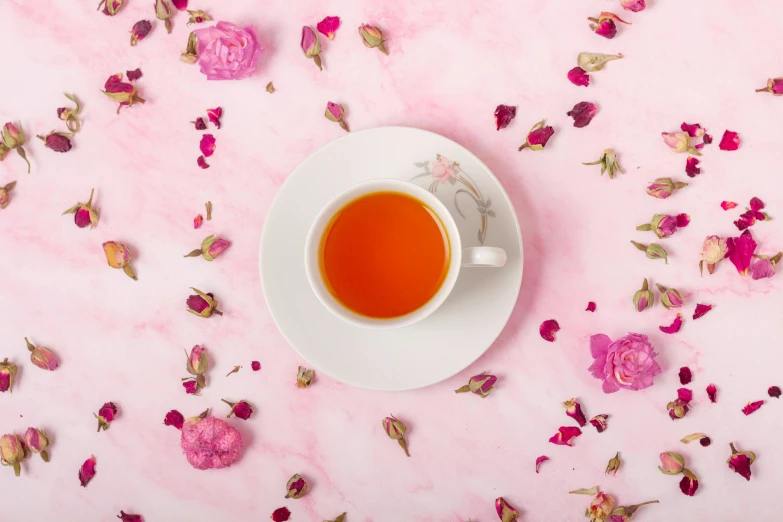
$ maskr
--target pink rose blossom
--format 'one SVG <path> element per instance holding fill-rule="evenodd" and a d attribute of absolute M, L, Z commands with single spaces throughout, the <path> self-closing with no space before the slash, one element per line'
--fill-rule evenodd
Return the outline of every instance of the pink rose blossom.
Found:
<path fill-rule="evenodd" d="M 647 336 L 634 333 L 630 333 L 614 342 L 607 336 L 601 333 L 590 337 L 590 350 L 594 360 L 593 364 L 588 369 L 595 378 L 603 380 L 602 390 L 606 393 L 613 393 L 622 388 L 629 390 L 640 390 L 653 385 L 653 377 L 661 373 L 661 368 L 654 359 L 657 355 L 649 341 Z"/>
<path fill-rule="evenodd" d="M 740 139 L 738 133 L 732 131 L 726 130 L 720 142 L 719 147 L 721 150 L 730 151 L 734 151 L 738 149 L 740 144 Z"/>
<path fill-rule="evenodd" d="M 444 156 L 438 155 L 432 165 L 432 176 L 440 181 L 442 184 L 448 181 L 454 182 L 457 178 L 457 174 L 451 162 Z"/>
<path fill-rule="evenodd" d="M 578 66 L 568 71 L 567 76 L 568 80 L 575 85 L 579 86 L 583 86 L 587 87 L 589 85 L 590 77 L 585 70 Z"/>
<path fill-rule="evenodd" d="M 223 420 L 213 417 L 208 417 L 194 423 L 186 422 L 182 428 L 181 447 L 188 461 L 194 468 L 202 470 L 214 468 L 218 469 L 228 467 L 237 461 L 242 448 L 242 436 L 238 431 Z"/>
<path fill-rule="evenodd" d="M 239 80 L 249 77 L 255 72 L 257 58 L 263 51 L 252 26 L 241 28 L 229 22 L 220 21 L 216 26 L 194 30 L 198 41 L 198 62 L 202 73 L 206 75 L 208 80 Z"/>

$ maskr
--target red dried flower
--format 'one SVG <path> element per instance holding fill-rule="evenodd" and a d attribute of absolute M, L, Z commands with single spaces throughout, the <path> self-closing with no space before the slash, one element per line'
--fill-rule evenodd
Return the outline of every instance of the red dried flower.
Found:
<path fill-rule="evenodd" d="M 204 293 L 197 289 L 191 288 L 192 290 L 196 292 L 196 295 L 191 295 L 187 298 L 186 303 L 187 309 L 189 312 L 204 318 L 209 318 L 213 313 L 222 316 L 222 312 L 217 309 L 218 303 L 213 294 L 211 293 Z"/>
<path fill-rule="evenodd" d="M 596 114 L 598 109 L 596 105 L 590 102 L 579 102 L 569 111 L 566 114 L 574 119 L 574 127 L 580 128 L 588 125 Z"/>
<path fill-rule="evenodd" d="M 227 416 L 228 419 L 233 415 L 243 420 L 247 420 L 251 416 L 254 411 L 253 407 L 247 401 L 243 400 L 236 403 L 231 402 L 221 399 L 222 401 L 229 405 L 232 408 Z"/>
<path fill-rule="evenodd" d="M 693 473 L 686 469 L 683 469 L 683 475 L 684 475 L 679 484 L 681 490 L 685 495 L 692 496 L 694 495 L 698 488 L 699 484 L 697 477 Z"/>
<path fill-rule="evenodd" d="M 251 363 L 251 367 L 253 371 L 258 371 L 261 369 L 261 365 L 259 361 L 252 361 Z"/>
<path fill-rule="evenodd" d="M 138 68 L 130 71 L 126 71 L 126 75 L 129 81 L 133 82 L 139 79 L 143 76 L 142 71 Z"/>
<path fill-rule="evenodd" d="M 759 409 L 764 404 L 764 400 L 756 401 L 748 404 L 744 408 L 743 406 L 742 412 L 747 416 L 753 413 Z"/>
<path fill-rule="evenodd" d="M 218 107 L 213 109 L 207 109 L 207 114 L 210 121 L 215 126 L 219 129 L 222 127 L 220 119 L 223 115 L 223 111 L 222 107 Z"/>
<path fill-rule="evenodd" d="M 701 304 L 697 304 L 694 312 L 693 317 L 694 320 L 699 318 L 703 316 L 710 311 L 713 307 L 712 305 Z"/>
<path fill-rule="evenodd" d="M 189 379 L 184 381 L 183 380 L 182 384 L 187 394 L 197 394 L 198 390 L 198 386 L 196 380 L 192 379 Z"/>
<path fill-rule="evenodd" d="M 205 130 L 207 127 L 205 120 L 202 117 L 198 117 L 194 122 L 190 122 L 194 124 L 196 130 Z"/>
<path fill-rule="evenodd" d="M 122 73 L 118 73 L 109 77 L 105 84 L 103 93 L 110 98 L 119 104 L 117 110 L 117 114 L 124 105 L 129 107 L 137 103 L 145 104 L 145 100 L 140 96 L 136 87 L 131 84 L 122 81 L 123 77 Z"/>
<path fill-rule="evenodd" d="M 492 390 L 494 385 L 497 381 L 497 377 L 494 375 L 490 375 L 483 371 L 481 374 L 472 376 L 467 384 L 454 391 L 457 393 L 463 393 L 470 392 L 480 396 L 480 397 L 485 398 L 489 395 Z"/>
<path fill-rule="evenodd" d="M 698 442 L 704 447 L 706 447 L 710 445 L 711 443 L 711 439 L 708 437 L 704 437 Z"/>
<path fill-rule="evenodd" d="M 701 169 L 698 167 L 699 163 L 699 159 L 695 157 L 688 157 L 686 160 L 686 165 L 685 169 L 687 176 L 692 178 L 701 173 Z"/>
<path fill-rule="evenodd" d="M 597 429 L 598 433 L 602 433 L 607 427 L 607 421 L 609 414 L 600 414 L 590 419 L 589 423 Z"/>
<path fill-rule="evenodd" d="M 536 123 L 531 129 L 526 138 L 526 142 L 518 148 L 518 151 L 528 148 L 535 151 L 542 150 L 554 133 L 553 127 L 549 126 L 545 126 L 545 120 Z"/>
<path fill-rule="evenodd" d="M 503 128 L 506 128 L 516 115 L 516 106 L 502 105 L 498 105 L 494 113 L 496 127 L 498 131 Z"/>
<path fill-rule="evenodd" d="M 677 390 L 678 395 L 678 399 L 686 403 L 689 403 L 692 399 L 693 395 L 692 390 L 685 388 L 681 388 Z"/>
<path fill-rule="evenodd" d="M 673 334 L 679 332 L 683 323 L 681 316 L 682 315 L 678 313 L 671 325 L 667 326 L 659 326 L 659 329 L 663 332 L 669 334 Z"/>
<path fill-rule="evenodd" d="M 573 398 L 572 398 L 562 403 L 565 408 L 567 415 L 572 418 L 578 423 L 580 427 L 584 427 L 587 422 L 585 415 L 582 411 L 580 403 Z"/>
<path fill-rule="evenodd" d="M 92 480 L 96 473 L 96 459 L 94 456 L 90 456 L 82 465 L 79 471 L 78 476 L 82 487 L 86 487 L 88 483 Z"/>
<path fill-rule="evenodd" d="M 298 474 L 294 474 L 287 483 L 286 488 L 286 493 L 285 498 L 289 498 L 298 499 L 302 498 L 307 492 L 308 486 L 307 482 Z"/>
<path fill-rule="evenodd" d="M 216 147 L 216 142 L 215 137 L 211 134 L 204 134 L 200 142 L 200 149 L 204 157 L 209 157 L 214 154 Z"/>
<path fill-rule="evenodd" d="M 555 333 L 559 331 L 560 327 L 557 321 L 553 319 L 545 321 L 541 323 L 539 330 L 540 336 L 545 340 L 551 342 L 555 342 Z"/>
<path fill-rule="evenodd" d="M 107 402 L 99 409 L 98 413 L 94 415 L 98 421 L 98 427 L 97 431 L 105 430 L 109 429 L 111 422 L 115 419 L 118 410 L 116 406 L 113 402 Z"/>
<path fill-rule="evenodd" d="M 502 522 L 515 522 L 519 514 L 515 508 L 510 504 L 502 497 L 498 497 L 495 501 L 495 505 L 498 516 Z"/>
<path fill-rule="evenodd" d="M 108 16 L 114 16 L 123 8 L 124 4 L 124 0 L 101 0 L 98 6 L 97 10 L 101 10 L 101 7 L 103 7 L 103 13 Z"/>
<path fill-rule="evenodd" d="M 589 303 L 588 301 L 587 309 L 586 307 L 585 311 L 594 312 L 596 311 L 597 307 L 596 303 L 591 301 Z"/>
<path fill-rule="evenodd" d="M 772 386 L 768 388 L 768 395 L 773 398 L 780 398 L 781 394 L 781 389 L 777 386 Z"/>
<path fill-rule="evenodd" d="M 751 477 L 751 464 L 755 461 L 756 457 L 755 453 L 750 451 L 748 452 L 738 452 L 733 443 L 730 443 L 732 453 L 727 462 L 729 468 L 748 480 L 749 481 Z"/>
<path fill-rule="evenodd" d="M 624 9 L 629 10 L 633 12 L 640 12 L 646 8 L 646 0 L 620 0 L 621 5 Z M 610 522 L 618 522 L 613 520 Z"/>
<path fill-rule="evenodd" d="M 203 169 L 206 169 L 210 167 L 210 165 L 206 163 L 204 156 L 203 155 L 198 157 L 197 162 L 198 166 Z"/>
<path fill-rule="evenodd" d="M 687 367 L 681 367 L 679 371 L 679 377 L 681 385 L 688 385 L 692 380 L 692 374 L 691 370 Z"/>
<path fill-rule="evenodd" d="M 549 439 L 549 443 L 550 442 L 557 445 L 565 445 L 572 446 L 571 442 L 570 442 L 572 438 L 577 437 L 583 433 L 578 427 L 566 426 L 561 426 L 558 430 L 558 432 Z"/>
<path fill-rule="evenodd" d="M 336 32 L 340 26 L 340 18 L 335 16 L 326 16 L 322 21 L 318 23 L 316 27 L 318 31 L 329 39 L 333 40 Z"/>
<path fill-rule="evenodd" d="M 53 131 L 45 136 L 38 135 L 37 137 L 43 141 L 44 141 L 45 147 L 56 152 L 67 152 L 71 150 L 72 146 L 70 138 L 74 135 L 73 134 Z"/>
<path fill-rule="evenodd" d="M 549 457 L 545 456 L 540 456 L 536 459 L 535 463 L 535 467 L 536 473 L 539 473 L 540 465 L 544 462 L 550 460 Z"/>
<path fill-rule="evenodd" d="M 590 17 L 587 19 L 591 22 L 590 27 L 595 33 L 608 39 L 612 39 L 617 33 L 616 22 L 627 24 L 631 24 L 623 20 L 613 13 L 607 12 L 601 12 L 598 18 Z"/>
<path fill-rule="evenodd" d="M 284 522 L 289 520 L 291 513 L 286 507 L 282 507 L 277 509 L 272 513 L 271 518 L 274 522 Z"/>
<path fill-rule="evenodd" d="M 164 419 L 164 425 L 169 426 L 173 426 L 178 429 L 181 430 L 184 423 L 184 417 L 181 413 L 176 410 L 170 410 L 166 415 Z"/>
<path fill-rule="evenodd" d="M 729 210 L 734 208 L 737 207 L 737 203 L 728 201 L 724 201 L 722 202 L 721 203 L 721 208 L 724 210 Z"/>
<path fill-rule="evenodd" d="M 711 384 L 707 386 L 706 391 L 710 400 L 712 403 L 716 403 L 717 387 L 713 384 Z"/>
<path fill-rule="evenodd" d="M 116 516 L 123 522 L 143 522 L 142 516 L 137 514 L 128 514 L 121 510 L 120 515 Z"/>
<path fill-rule="evenodd" d="M 578 66 L 568 71 L 567 76 L 568 80 L 575 85 L 579 86 L 583 86 L 587 87 L 589 85 L 590 77 L 585 70 Z"/>
<path fill-rule="evenodd" d="M 193 221 L 194 229 L 199 229 L 203 222 L 203 216 L 199 213 L 194 219 Z"/>
<path fill-rule="evenodd" d="M 733 151 L 738 149 L 740 144 L 740 139 L 738 133 L 732 131 L 726 130 L 724 133 L 719 145 L 719 149 L 727 151 Z"/>
<path fill-rule="evenodd" d="M 776 96 L 780 96 L 783 95 L 783 78 L 769 78 L 767 84 L 765 88 L 758 89 L 754 92 L 768 92 Z"/>
<path fill-rule="evenodd" d="M 726 255 L 734 265 L 737 270 L 742 276 L 746 276 L 750 267 L 757 244 L 751 235 L 749 230 L 745 230 L 739 237 L 731 238 L 727 238 L 726 242 L 728 250 Z"/>

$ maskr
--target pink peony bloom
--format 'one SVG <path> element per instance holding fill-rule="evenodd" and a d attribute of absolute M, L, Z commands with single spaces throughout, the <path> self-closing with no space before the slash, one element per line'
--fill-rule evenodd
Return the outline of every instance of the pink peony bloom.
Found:
<path fill-rule="evenodd" d="M 661 368 L 654 359 L 657 355 L 649 341 L 646 335 L 631 333 L 613 342 L 608 336 L 601 334 L 590 336 L 590 350 L 594 360 L 593 364 L 588 369 L 595 378 L 603 380 L 602 390 L 606 393 L 614 393 L 620 389 L 637 390 L 643 389 L 653 385 L 653 377 L 661 373 Z"/>
<path fill-rule="evenodd" d="M 550 460 L 549 457 L 545 456 L 540 456 L 536 459 L 535 463 L 535 467 L 536 473 L 539 473 L 539 469 L 541 464 L 546 461 Z"/>
<path fill-rule="evenodd" d="M 734 151 L 738 149 L 740 144 L 740 139 L 738 133 L 732 131 L 726 130 L 720 142 L 719 147 L 721 150 L 730 151 Z"/>
<path fill-rule="evenodd" d="M 772 277 L 775 273 L 775 266 L 769 259 L 761 258 L 751 265 L 750 269 L 751 277 L 755 280 Z"/>
<path fill-rule="evenodd" d="M 335 33 L 339 29 L 340 25 L 340 18 L 335 16 L 326 16 L 322 21 L 318 23 L 316 27 L 319 32 L 331 40 L 334 39 Z"/>
<path fill-rule="evenodd" d="M 257 58 L 263 51 L 252 26 L 240 28 L 230 22 L 218 22 L 216 26 L 194 30 L 198 42 L 198 62 L 202 73 L 206 75 L 208 80 L 239 80 L 249 77 L 255 72 Z"/>
<path fill-rule="evenodd" d="M 194 423 L 187 423 L 182 427 L 181 446 L 188 461 L 194 468 L 202 470 L 209 469 L 218 469 L 228 467 L 237 461 L 242 448 L 242 436 L 238 431 L 223 420 L 213 417 L 209 417 Z"/>
<path fill-rule="evenodd" d="M 445 156 L 437 155 L 436 160 L 432 165 L 432 176 L 440 181 L 440 183 L 445 183 L 448 181 L 454 182 L 457 178 L 457 174 L 452 164 Z"/>
<path fill-rule="evenodd" d="M 739 273 L 743 276 L 747 275 L 757 245 L 748 229 L 738 237 L 734 238 L 728 238 L 726 242 L 727 246 L 727 256 L 734 265 Z"/>
<path fill-rule="evenodd" d="M 598 109 L 596 105 L 590 102 L 579 102 L 569 111 L 566 114 L 574 119 L 574 127 L 580 128 L 588 125 L 596 114 Z"/>
<path fill-rule="evenodd" d="M 640 12 L 646 8 L 646 0 L 620 0 L 621 5 L 624 9 L 629 10 L 633 12 Z"/>
<path fill-rule="evenodd" d="M 589 85 L 590 77 L 585 70 L 578 66 L 568 71 L 567 76 L 568 80 L 575 85 L 579 86 L 583 86 L 587 87 Z"/>

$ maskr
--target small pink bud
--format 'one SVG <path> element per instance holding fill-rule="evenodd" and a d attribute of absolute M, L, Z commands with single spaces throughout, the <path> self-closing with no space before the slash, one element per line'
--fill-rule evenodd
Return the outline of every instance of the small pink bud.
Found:
<path fill-rule="evenodd" d="M 9 362 L 7 357 L 0 364 L 0 392 L 12 392 L 14 381 L 17 371 L 17 366 L 14 364 Z"/>
<path fill-rule="evenodd" d="M 89 482 L 93 479 L 96 473 L 96 459 L 93 455 L 82 464 L 78 474 L 80 482 L 82 487 L 86 487 Z"/>
<path fill-rule="evenodd" d="M 749 481 L 751 477 L 751 464 L 755 461 L 756 457 L 755 453 L 750 451 L 746 452 L 738 452 L 733 443 L 730 443 L 732 453 L 727 462 L 729 468 L 748 480 Z"/>
<path fill-rule="evenodd" d="M 30 451 L 40 454 L 42 458 L 45 462 L 49 462 L 49 456 L 47 451 L 46 451 L 49 445 L 49 441 L 45 433 L 41 430 L 36 428 L 30 427 L 25 431 L 25 442 Z"/>
<path fill-rule="evenodd" d="M 52 131 L 45 136 L 38 136 L 44 143 L 45 147 L 56 152 L 67 152 L 71 150 L 72 146 L 70 139 L 71 135 L 70 133 L 65 133 Z"/>
<path fill-rule="evenodd" d="M 684 463 L 684 458 L 679 454 L 672 452 L 664 452 L 660 454 L 661 466 L 659 466 L 659 470 L 665 474 L 670 475 L 676 475 L 682 472 L 685 466 Z"/>
<path fill-rule="evenodd" d="M 259 361 L 252 361 L 251 363 L 251 367 L 253 371 L 258 371 L 261 369 L 261 365 Z"/>
<path fill-rule="evenodd" d="M 493 375 L 489 375 L 485 372 L 482 372 L 481 374 L 471 377 L 468 384 L 454 391 L 460 393 L 470 392 L 485 398 L 489 395 L 493 387 L 497 380 L 497 377 Z"/>
<path fill-rule="evenodd" d="M 98 413 L 94 415 L 98 421 L 98 432 L 108 430 L 116 416 L 118 411 L 117 406 L 112 402 L 107 402 L 99 409 Z"/>
<path fill-rule="evenodd" d="M 327 103 L 327 107 L 325 111 L 325 117 L 331 121 L 339 124 L 343 130 L 347 132 L 349 131 L 348 127 L 346 123 L 343 119 L 344 111 L 343 107 L 339 104 L 334 103 L 330 101 Z"/>
<path fill-rule="evenodd" d="M 710 400 L 712 403 L 716 403 L 717 387 L 713 384 L 711 384 L 707 386 L 706 391 Z"/>
<path fill-rule="evenodd" d="M 315 371 L 306 368 L 299 365 L 297 373 L 296 386 L 299 388 L 304 388 L 309 387 L 312 381 L 315 376 Z"/>
<path fill-rule="evenodd" d="M 320 70 L 323 70 L 320 54 L 320 44 L 318 40 L 318 36 L 312 28 L 308 26 L 304 26 L 302 29 L 302 35 L 300 45 L 305 56 L 314 60 L 315 64 L 319 67 Z"/>
<path fill-rule="evenodd" d="M 633 297 L 633 304 L 636 311 L 641 312 L 650 308 L 654 305 L 654 294 L 649 289 L 647 280 L 645 277 L 641 290 L 636 291 Z"/>
<path fill-rule="evenodd" d="M 124 4 L 124 0 L 101 0 L 98 6 L 98 10 L 101 10 L 101 7 L 103 7 L 103 13 L 108 16 L 114 16 L 122 9 Z"/>
<path fill-rule="evenodd" d="M 20 476 L 21 470 L 20 462 L 29 457 L 29 451 L 23 439 L 15 434 L 7 434 L 0 437 L 0 463 L 6 466 L 12 466 L 16 477 Z"/>
<path fill-rule="evenodd" d="M 168 0 L 155 0 L 154 6 L 157 19 L 164 21 L 168 33 L 171 34 L 172 28 L 171 18 L 173 14 L 172 8 Z"/>
<path fill-rule="evenodd" d="M 684 188 L 688 184 L 683 182 L 675 182 L 670 178 L 658 178 L 646 188 L 646 192 L 653 197 L 660 199 L 666 199 L 669 197 L 678 189 Z"/>
<path fill-rule="evenodd" d="M 205 120 L 201 117 L 198 117 L 193 123 L 196 130 L 205 130 L 207 127 Z"/>
<path fill-rule="evenodd" d="M 607 420 L 609 415 L 605 414 L 600 414 L 590 419 L 589 423 L 596 428 L 598 433 L 602 433 L 607 427 Z"/>
<path fill-rule="evenodd" d="M 193 223 L 194 229 L 196 229 L 200 228 L 203 222 L 203 217 L 200 213 L 194 218 Z"/>
<path fill-rule="evenodd" d="M 254 410 L 251 404 L 244 400 L 234 403 L 221 399 L 224 402 L 229 405 L 231 409 L 227 417 L 228 419 L 233 415 L 243 420 L 247 420 L 253 414 Z"/>
<path fill-rule="evenodd" d="M 531 129 L 526 138 L 526 142 L 518 148 L 518 151 L 528 148 L 535 151 L 542 150 L 546 145 L 554 133 L 553 127 L 545 125 L 545 120 L 542 120 L 534 125 Z"/>
<path fill-rule="evenodd" d="M 151 23 L 147 20 L 142 20 L 135 23 L 132 28 L 131 33 L 130 46 L 136 46 L 137 42 L 142 40 L 149 34 L 152 29 Z"/>
<path fill-rule="evenodd" d="M 5 209 L 10 202 L 10 194 L 11 190 L 15 187 L 17 181 L 12 181 L 14 182 L 10 182 L 4 186 L 0 187 L 0 209 Z"/>
<path fill-rule="evenodd" d="M 31 353 L 31 360 L 34 365 L 44 370 L 53 371 L 59 367 L 59 361 L 54 353 L 47 348 L 39 346 L 37 347 L 29 342 L 27 338 L 24 338 L 28 349 Z"/>
<path fill-rule="evenodd" d="M 227 240 L 220 238 L 215 238 L 214 235 L 210 235 L 202 241 L 201 247 L 192 251 L 183 257 L 194 257 L 201 256 L 208 261 L 212 261 L 224 251 L 231 246 L 231 243 Z"/>
<path fill-rule="evenodd" d="M 756 92 L 768 92 L 776 96 L 780 96 L 783 95 L 783 78 L 770 78 L 767 83 L 767 85 L 765 88 L 757 89 Z"/>
<path fill-rule="evenodd" d="M 686 152 L 698 156 L 702 155 L 695 148 L 691 146 L 689 134 L 681 131 L 668 133 L 664 132 L 663 131 L 662 136 L 665 143 L 672 151 L 679 153 Z"/>
<path fill-rule="evenodd" d="M 61 215 L 74 214 L 74 223 L 80 228 L 84 228 L 89 225 L 92 229 L 97 226 L 99 219 L 99 214 L 97 210 L 91 207 L 94 194 L 94 188 L 91 192 L 90 197 L 86 203 L 79 202 L 65 211 Z"/>
<path fill-rule="evenodd" d="M 129 249 L 124 244 L 119 242 L 110 241 L 103 244 L 103 247 L 107 262 L 110 267 L 123 270 L 127 276 L 134 280 L 138 280 L 133 270 L 130 266 L 131 256 Z"/>
<path fill-rule="evenodd" d="M 387 55 L 389 54 L 385 46 L 385 41 L 382 33 L 380 29 L 374 26 L 367 24 L 361 24 L 358 31 L 365 46 L 369 48 L 377 48 L 382 52 Z"/>
<path fill-rule="evenodd" d="M 407 447 L 407 442 L 404 437 L 406 430 L 406 425 L 393 416 L 383 418 L 382 425 L 389 438 L 393 440 L 397 440 L 399 444 L 404 451 L 406 456 L 410 457 Z"/>
<path fill-rule="evenodd" d="M 298 499 L 302 498 L 307 492 L 308 484 L 299 474 L 296 474 L 291 477 L 287 483 L 286 488 L 286 493 L 285 498 L 289 498 Z"/>

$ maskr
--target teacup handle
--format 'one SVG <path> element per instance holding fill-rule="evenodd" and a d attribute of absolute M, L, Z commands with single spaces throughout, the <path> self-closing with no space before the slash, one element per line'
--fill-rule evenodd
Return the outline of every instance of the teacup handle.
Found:
<path fill-rule="evenodd" d="M 483 247 L 477 247 L 465 248 L 462 252 L 462 262 L 461 266 L 466 267 L 503 267 L 507 260 L 507 254 L 502 248 L 481 246 Z"/>

